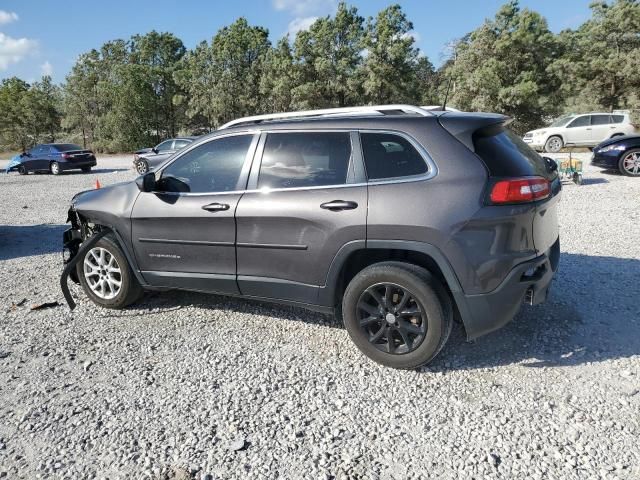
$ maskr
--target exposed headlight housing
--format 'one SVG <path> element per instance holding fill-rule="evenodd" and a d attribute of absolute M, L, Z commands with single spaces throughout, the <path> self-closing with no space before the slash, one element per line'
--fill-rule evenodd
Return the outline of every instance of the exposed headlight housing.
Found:
<path fill-rule="evenodd" d="M 604 147 L 598 149 L 598 153 L 602 153 L 614 150 L 619 151 L 625 150 L 626 147 L 624 145 L 620 145 L 612 144 L 613 145 L 608 145 Z"/>

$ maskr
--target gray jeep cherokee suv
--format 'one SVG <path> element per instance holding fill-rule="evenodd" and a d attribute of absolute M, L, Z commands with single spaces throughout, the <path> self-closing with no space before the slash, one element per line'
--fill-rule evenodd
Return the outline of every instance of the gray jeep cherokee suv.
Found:
<path fill-rule="evenodd" d="M 67 287 L 67 276 L 80 283 L 87 296 L 98 305 L 121 309 L 140 298 L 144 290 L 181 289 L 275 301 L 338 314 L 357 347 L 373 360 L 395 368 L 413 368 L 431 361 L 446 343 L 454 319 L 460 319 L 470 340 L 510 322 L 523 303 L 535 304 L 544 301 L 559 260 L 557 208 L 561 186 L 554 163 L 538 155 L 506 128 L 508 118 L 493 114 L 427 111 L 416 106 L 396 105 L 269 115 L 239 119 L 192 143 L 161 168 L 130 182 L 76 194 L 69 212 L 70 229 L 64 233 L 66 266 L 60 282 L 70 307 L 75 305 Z"/>

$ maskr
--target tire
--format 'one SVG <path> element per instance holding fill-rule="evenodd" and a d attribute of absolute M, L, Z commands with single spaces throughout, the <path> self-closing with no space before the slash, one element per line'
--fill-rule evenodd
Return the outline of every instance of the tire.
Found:
<path fill-rule="evenodd" d="M 417 266 L 400 262 L 386 262 L 372 265 L 359 272 L 348 285 L 343 296 L 341 312 L 345 327 L 356 346 L 369 358 L 385 366 L 401 369 L 413 369 L 430 362 L 444 347 L 452 328 L 452 307 L 450 298 L 441 283 L 426 270 Z M 380 308 L 374 306 L 383 304 L 376 302 L 374 294 L 388 306 Z M 410 296 L 402 307 L 405 295 Z M 386 296 L 388 301 L 384 302 Z"/>
<path fill-rule="evenodd" d="M 135 164 L 136 170 L 139 175 L 143 175 L 149 172 L 149 166 L 147 161 L 143 159 L 139 159 Z"/>
<path fill-rule="evenodd" d="M 82 167 L 81 169 L 83 173 L 90 173 L 92 167 Z"/>
<path fill-rule="evenodd" d="M 139 299 L 143 295 L 143 290 L 132 271 L 121 249 L 109 235 L 98 241 L 94 247 L 77 264 L 77 275 L 81 285 L 87 296 L 96 304 L 105 308 L 122 309 Z M 119 272 L 106 270 L 110 267 L 117 268 Z M 118 280 L 120 283 L 119 287 L 115 284 Z"/>
<path fill-rule="evenodd" d="M 576 172 L 574 172 L 573 177 L 572 179 L 574 183 L 578 185 L 582 185 L 583 183 L 583 177 L 582 173 Z"/>
<path fill-rule="evenodd" d="M 553 153 L 557 153 L 563 148 L 564 144 L 562 138 L 559 136 L 555 135 L 548 138 L 545 144 L 544 148 L 545 152 Z"/>
<path fill-rule="evenodd" d="M 49 170 L 51 174 L 55 175 L 59 175 L 61 172 L 60 166 L 58 162 L 53 161 L 53 162 L 50 163 L 50 166 Z"/>
<path fill-rule="evenodd" d="M 27 175 L 28 173 L 28 171 L 24 165 L 20 165 L 18 168 L 18 173 L 21 175 Z"/>
<path fill-rule="evenodd" d="M 640 177 L 640 148 L 635 148 L 623 153 L 620 158 L 618 165 L 619 172 L 624 175 L 632 177 Z"/>

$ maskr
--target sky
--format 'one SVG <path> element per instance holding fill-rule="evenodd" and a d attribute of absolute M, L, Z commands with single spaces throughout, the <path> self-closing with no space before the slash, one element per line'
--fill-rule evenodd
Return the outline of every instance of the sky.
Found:
<path fill-rule="evenodd" d="M 338 0 L 234 0 L 230 1 L 206 0 L 110 0 L 102 1 L 80 0 L 0 0 L 0 79 L 17 76 L 29 82 L 37 80 L 44 74 L 51 75 L 56 82 L 63 82 L 79 54 L 100 46 L 106 41 L 152 31 L 171 32 L 181 38 L 187 48 L 192 48 L 203 40 L 210 41 L 218 29 L 231 23 L 240 16 L 246 17 L 250 24 L 268 28 L 273 43 L 283 36 L 308 27 L 316 17 L 334 13 Z M 349 4 L 357 7 L 360 15 L 364 17 L 373 16 L 380 10 L 393 3 L 400 3 L 414 26 L 413 34 L 416 44 L 435 66 L 440 65 L 446 57 L 446 44 L 478 27 L 487 18 L 492 17 L 505 0 L 350 0 Z M 536 10 L 547 18 L 550 29 L 555 32 L 568 28 L 575 28 L 590 17 L 589 4 L 591 0 L 520 0 L 521 7 Z"/>

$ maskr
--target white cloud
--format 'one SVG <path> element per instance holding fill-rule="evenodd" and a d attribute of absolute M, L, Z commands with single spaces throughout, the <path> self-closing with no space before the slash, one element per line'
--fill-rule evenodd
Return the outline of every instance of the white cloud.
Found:
<path fill-rule="evenodd" d="M 41 66 L 41 71 L 43 76 L 51 76 L 53 73 L 53 67 L 51 63 L 47 60 Z"/>
<path fill-rule="evenodd" d="M 337 6 L 337 0 L 272 0 L 272 5 L 276 10 L 287 11 L 298 17 L 309 17 L 313 15 L 326 14 L 335 10 Z"/>
<path fill-rule="evenodd" d="M 297 18 L 293 19 L 288 25 L 287 32 L 290 36 L 293 39 L 298 32 L 302 30 L 308 30 L 312 24 L 316 21 L 318 17 L 312 16 L 313 17 Z"/>
<path fill-rule="evenodd" d="M 18 15 L 14 12 L 9 12 L 2 10 L 0 10 L 0 25 L 2 25 L 10 23 L 18 20 L 19 19 Z"/>
<path fill-rule="evenodd" d="M 26 38 L 15 39 L 0 32 L 0 70 L 6 70 L 10 64 L 19 62 L 24 57 L 34 52 L 38 45 L 36 41 Z"/>

